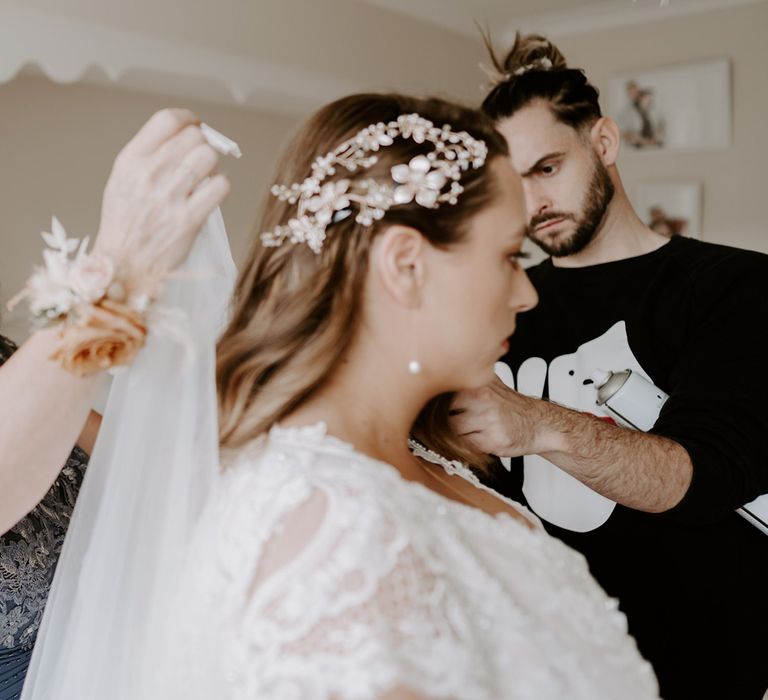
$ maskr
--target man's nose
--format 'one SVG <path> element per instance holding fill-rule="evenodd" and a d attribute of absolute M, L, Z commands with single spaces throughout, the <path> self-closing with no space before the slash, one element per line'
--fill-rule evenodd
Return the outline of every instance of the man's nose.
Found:
<path fill-rule="evenodd" d="M 552 202 L 545 189 L 536 183 L 528 182 L 524 182 L 524 191 L 527 213 L 529 219 L 541 214 L 552 208 Z"/>

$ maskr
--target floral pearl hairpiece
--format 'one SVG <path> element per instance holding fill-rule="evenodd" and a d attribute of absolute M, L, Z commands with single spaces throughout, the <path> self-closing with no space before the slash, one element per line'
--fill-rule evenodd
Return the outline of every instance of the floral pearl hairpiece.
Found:
<path fill-rule="evenodd" d="M 352 215 L 351 205 L 357 205 L 356 223 L 369 226 L 381 218 L 393 206 L 414 202 L 426 208 L 436 208 L 443 203 L 455 204 L 463 189 L 460 181 L 463 171 L 482 167 L 487 157 L 487 145 L 465 132 L 455 132 L 447 125 L 437 127 L 417 114 L 405 114 L 390 122 L 370 125 L 326 155 L 316 158 L 311 167 L 311 175 L 301 183 L 272 186 L 271 193 L 280 200 L 299 205 L 297 215 L 272 231 L 261 234 L 262 245 L 275 248 L 286 242 L 305 243 L 316 253 L 320 253 L 326 237 L 327 226 Z M 344 179 L 324 182 L 340 168 L 352 172 L 370 167 L 378 161 L 377 151 L 393 144 L 396 137 L 411 139 L 417 143 L 433 143 L 435 150 L 390 168 L 391 182 L 381 182 L 371 178 L 358 180 Z"/>

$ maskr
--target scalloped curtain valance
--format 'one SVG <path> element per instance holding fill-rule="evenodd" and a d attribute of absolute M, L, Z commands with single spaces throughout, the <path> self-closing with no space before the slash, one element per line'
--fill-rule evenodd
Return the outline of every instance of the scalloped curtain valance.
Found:
<path fill-rule="evenodd" d="M 126 88 L 226 103 L 271 111 L 301 111 L 355 90 L 359 87 L 333 77 L 258 60 L 250 57 L 195 46 L 11 5 L 0 3 L 0 84 L 13 80 L 21 72 L 38 69 L 54 82 L 67 84 L 75 82 L 110 83 Z"/>

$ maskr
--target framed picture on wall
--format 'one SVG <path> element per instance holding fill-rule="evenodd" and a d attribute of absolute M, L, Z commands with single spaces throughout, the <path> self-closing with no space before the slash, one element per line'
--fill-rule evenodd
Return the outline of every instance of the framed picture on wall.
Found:
<path fill-rule="evenodd" d="M 731 142 L 731 107 L 730 64 L 727 59 L 712 59 L 660 68 L 629 71 L 616 74 L 610 78 L 606 97 L 607 113 L 616 120 L 621 130 L 625 153 L 712 149 L 727 148 Z"/>
<path fill-rule="evenodd" d="M 699 181 L 656 180 L 639 183 L 635 189 L 632 202 L 639 216 L 651 229 L 668 236 L 680 235 L 701 239 L 702 186 Z"/>

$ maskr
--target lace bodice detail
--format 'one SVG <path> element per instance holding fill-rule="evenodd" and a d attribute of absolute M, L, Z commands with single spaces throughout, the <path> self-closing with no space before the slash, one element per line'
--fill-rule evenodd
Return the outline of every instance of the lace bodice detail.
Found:
<path fill-rule="evenodd" d="M 628 635 L 624 616 L 592 579 L 582 556 L 546 534 L 538 523 L 532 528 L 507 514 L 492 515 L 442 496 L 417 483 L 406 481 L 394 467 L 361 455 L 350 446 L 326 435 L 324 425 L 303 429 L 273 429 L 267 438 L 241 452 L 225 470 L 198 526 L 190 552 L 187 576 L 168 619 L 177 639 L 170 647 L 163 697 L 233 700 L 358 700 L 388 697 L 476 700 L 657 699 L 656 678 Z M 460 465 L 445 463 L 470 481 L 475 477 Z M 396 690 L 411 694 L 386 696 Z"/>

